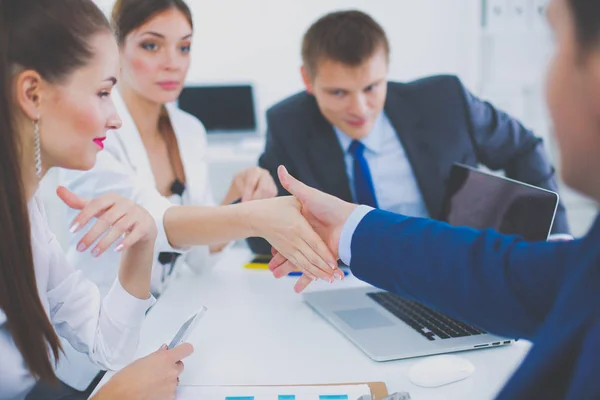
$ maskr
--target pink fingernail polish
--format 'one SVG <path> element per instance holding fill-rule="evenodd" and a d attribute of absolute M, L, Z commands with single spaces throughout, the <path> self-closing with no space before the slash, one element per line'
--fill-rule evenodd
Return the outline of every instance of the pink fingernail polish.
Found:
<path fill-rule="evenodd" d="M 77 247 L 77 251 L 81 252 L 85 251 L 86 247 L 87 246 L 83 243 L 80 243 Z"/>
<path fill-rule="evenodd" d="M 116 252 L 120 252 L 124 249 L 124 245 L 122 244 L 118 244 L 120 245 L 116 246 L 115 250 Z"/>
<path fill-rule="evenodd" d="M 100 253 L 100 250 L 97 248 L 93 250 L 91 254 L 92 254 L 93 257 L 97 257 Z"/>

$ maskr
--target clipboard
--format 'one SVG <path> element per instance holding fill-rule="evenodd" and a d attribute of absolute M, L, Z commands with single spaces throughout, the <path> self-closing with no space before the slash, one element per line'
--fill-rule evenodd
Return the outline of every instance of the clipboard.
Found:
<path fill-rule="evenodd" d="M 388 392 L 386 384 L 383 382 L 355 382 L 351 383 L 342 383 L 320 384 L 295 384 L 273 385 L 225 385 L 224 387 L 258 387 L 286 387 L 288 386 L 293 387 L 308 386 L 312 387 L 337 386 L 345 386 L 366 385 L 369 387 L 370 393 L 372 400 L 380 400 L 388 396 Z M 191 386 L 196 386 L 194 385 L 188 385 Z"/>
<path fill-rule="evenodd" d="M 369 386 L 371 393 L 372 400 L 379 400 L 384 398 L 389 395 L 387 387 L 385 382 L 354 382 L 352 383 L 343 383 L 321 384 L 313 384 L 285 385 L 266 385 L 269 386 L 314 386 L 340 386 L 361 385 L 365 385 Z"/>
<path fill-rule="evenodd" d="M 357 383 L 352 383 L 338 384 L 342 386 L 347 385 L 365 384 L 369 386 L 371 393 L 372 400 L 379 400 L 389 395 L 387 387 L 384 382 L 359 382 Z M 328 386 L 326 385 L 311 385 L 314 386 Z"/>

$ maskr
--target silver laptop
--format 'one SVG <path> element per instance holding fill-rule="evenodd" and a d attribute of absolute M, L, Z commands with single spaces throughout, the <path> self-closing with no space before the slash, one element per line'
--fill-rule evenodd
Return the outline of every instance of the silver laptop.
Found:
<path fill-rule="evenodd" d="M 385 292 L 373 287 L 361 287 L 350 289 L 321 291 L 304 294 L 304 300 L 315 310 L 372 359 L 376 361 L 384 361 L 497 346 L 510 344 L 515 340 L 492 335 L 477 327 L 448 317 L 419 303 Z M 520 235 L 531 241 L 543 241 L 549 236 L 558 204 L 558 197 L 556 193 L 490 174 L 457 163 L 452 169 L 443 208 L 442 220 L 456 226 L 470 226 L 476 228 L 492 228 L 502 233 Z"/>

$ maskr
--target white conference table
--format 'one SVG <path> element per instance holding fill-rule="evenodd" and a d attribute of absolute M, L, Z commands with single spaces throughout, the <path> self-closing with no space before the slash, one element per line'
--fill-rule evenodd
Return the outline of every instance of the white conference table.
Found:
<path fill-rule="evenodd" d="M 267 270 L 250 270 L 242 267 L 252 256 L 247 249 L 233 248 L 224 257 L 219 264 L 199 275 L 194 275 L 186 269 L 179 273 L 149 313 L 143 325 L 137 358 L 149 354 L 170 341 L 184 320 L 202 305 L 206 305 L 209 310 L 188 338 L 195 348 L 195 353 L 185 361 L 185 370 L 181 377 L 181 385 L 269 385 L 334 383 L 380 381 L 385 382 L 390 393 L 397 391 L 409 391 L 413 400 L 454 399 L 491 399 L 496 395 L 529 350 L 530 344 L 521 341 L 509 346 L 458 353 L 473 363 L 476 369 L 473 375 L 465 380 L 438 388 L 422 388 L 410 383 L 407 372 L 416 359 L 379 363 L 371 360 L 302 301 L 302 296 L 295 294 L 293 287 L 296 278 L 286 277 L 276 281 Z M 349 277 L 330 286 L 327 282 L 316 282 L 309 290 L 325 290 L 366 284 L 353 277 Z M 109 372 L 101 384 L 111 377 Z"/>

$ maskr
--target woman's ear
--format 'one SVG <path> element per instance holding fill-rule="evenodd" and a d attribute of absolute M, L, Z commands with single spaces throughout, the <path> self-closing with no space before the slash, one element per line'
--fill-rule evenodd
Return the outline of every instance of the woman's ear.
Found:
<path fill-rule="evenodd" d="M 17 75 L 15 87 L 17 104 L 25 115 L 31 120 L 37 121 L 40 117 L 41 89 L 43 82 L 41 76 L 35 70 L 25 70 Z"/>

